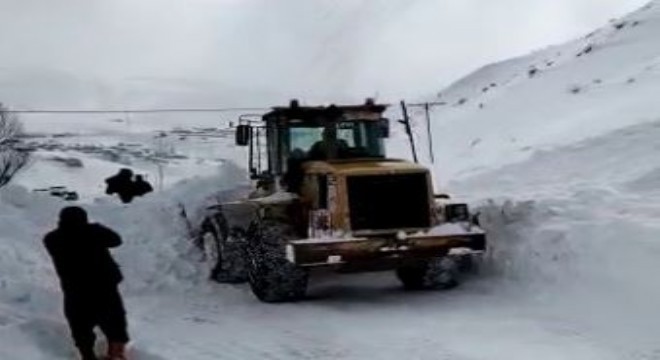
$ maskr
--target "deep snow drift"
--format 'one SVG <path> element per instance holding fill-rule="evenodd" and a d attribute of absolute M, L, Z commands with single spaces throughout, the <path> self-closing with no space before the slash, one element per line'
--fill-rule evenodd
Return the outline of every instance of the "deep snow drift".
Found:
<path fill-rule="evenodd" d="M 90 219 L 107 225 L 119 232 L 126 243 L 114 253 L 127 279 L 122 288 L 130 296 L 168 291 L 178 293 L 206 283 L 206 269 L 200 261 L 202 257 L 191 242 L 190 227 L 198 223 L 204 206 L 232 196 L 244 182 L 243 172 L 228 162 L 217 168 L 217 176 L 191 179 L 177 184 L 174 188 L 143 199 L 136 199 L 131 205 L 123 205 L 113 198 L 98 198 L 92 203 L 83 204 L 90 214 Z M 59 288 L 50 261 L 41 241 L 46 232 L 56 226 L 58 212 L 63 206 L 72 205 L 59 199 L 31 192 L 21 186 L 9 186 L 0 191 L 0 305 L 0 337 L 3 343 L 15 339 L 25 346 L 0 346 L 0 359 L 50 359 L 72 357 L 67 330 L 61 322 Z"/>

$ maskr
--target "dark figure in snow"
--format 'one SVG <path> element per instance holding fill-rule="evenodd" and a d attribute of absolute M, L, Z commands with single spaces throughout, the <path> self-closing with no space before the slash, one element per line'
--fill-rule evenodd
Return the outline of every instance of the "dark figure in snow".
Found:
<path fill-rule="evenodd" d="M 145 180 L 144 179 L 142 175 L 136 175 L 136 179 L 134 183 L 133 184 L 133 192 L 135 196 L 142 196 L 153 191 L 153 188 L 150 183 Z"/>
<path fill-rule="evenodd" d="M 106 190 L 106 194 L 110 195 L 117 194 L 123 203 L 130 203 L 134 197 L 133 180 L 133 172 L 129 169 L 124 168 L 119 171 L 119 173 L 105 180 L 107 186 Z"/>
<path fill-rule="evenodd" d="M 87 213 L 81 207 L 68 207 L 61 210 L 58 228 L 45 235 L 44 244 L 51 257 L 59 279 L 64 298 L 64 314 L 68 322 L 71 334 L 83 360 L 98 360 L 94 351 L 96 339 L 94 328 L 98 326 L 104 334 L 108 343 L 108 360 L 126 360 L 124 347 L 129 341 L 125 309 L 117 287 L 124 277 L 111 255 L 109 249 L 120 246 L 122 242 L 120 236 L 112 230 L 100 224 L 88 222 Z"/>

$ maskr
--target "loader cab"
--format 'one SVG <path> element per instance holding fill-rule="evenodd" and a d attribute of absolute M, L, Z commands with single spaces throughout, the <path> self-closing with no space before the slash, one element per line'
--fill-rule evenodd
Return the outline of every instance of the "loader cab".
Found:
<path fill-rule="evenodd" d="M 289 159 L 303 159 L 309 161 L 328 161 L 347 160 L 363 158 L 381 158 L 385 157 L 383 137 L 379 133 L 379 123 L 373 121 L 359 120 L 340 121 L 322 124 L 316 123 L 292 123 L 282 134 L 282 144 Z"/>
<path fill-rule="evenodd" d="M 389 121 L 383 117 L 386 105 L 378 105 L 369 100 L 363 105 L 303 107 L 294 99 L 288 107 L 276 107 L 261 117 L 259 122 L 240 121 L 236 131 L 236 145 L 250 147 L 250 171 L 253 179 L 276 179 L 281 178 L 290 190 L 297 193 L 302 177 L 302 165 L 310 161 L 347 162 L 386 158 L 384 141 L 389 135 Z"/>

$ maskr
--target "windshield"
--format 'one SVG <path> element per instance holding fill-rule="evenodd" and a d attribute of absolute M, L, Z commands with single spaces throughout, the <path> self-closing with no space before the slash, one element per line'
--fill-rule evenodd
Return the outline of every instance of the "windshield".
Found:
<path fill-rule="evenodd" d="M 349 122 L 341 122 L 330 128 L 320 127 L 290 127 L 289 132 L 289 150 L 291 155 L 298 158 L 319 159 L 373 157 L 384 157 L 383 141 L 379 133 L 378 123 L 371 121 L 351 121 Z"/>

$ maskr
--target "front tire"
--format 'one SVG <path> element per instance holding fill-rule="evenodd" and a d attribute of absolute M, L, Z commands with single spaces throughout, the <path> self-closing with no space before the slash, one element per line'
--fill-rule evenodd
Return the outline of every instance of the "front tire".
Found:
<path fill-rule="evenodd" d="M 452 289 L 459 285 L 459 278 L 458 280 L 459 268 L 455 261 L 451 257 L 444 256 L 426 260 L 420 260 L 416 262 L 400 266 L 396 271 L 396 275 L 402 283 L 405 289 L 412 290 L 435 290 Z"/>
<path fill-rule="evenodd" d="M 248 280 L 252 291 L 259 300 L 269 303 L 290 302 L 299 300 L 305 297 L 308 281 L 308 272 L 287 260 L 285 256 L 284 243 L 291 233 L 291 229 L 287 225 L 273 223 L 254 224 L 248 240 L 248 249 L 247 253 L 248 263 Z"/>

